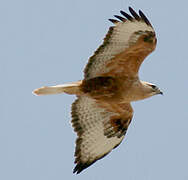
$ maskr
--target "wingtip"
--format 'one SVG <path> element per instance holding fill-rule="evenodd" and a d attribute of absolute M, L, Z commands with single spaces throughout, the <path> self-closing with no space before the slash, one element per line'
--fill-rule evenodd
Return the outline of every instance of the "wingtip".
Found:
<path fill-rule="evenodd" d="M 132 21 L 133 21 L 133 17 L 131 16 L 127 13 L 121 10 L 120 12 L 127 20 Z"/>
<path fill-rule="evenodd" d="M 139 14 L 142 19 L 147 25 L 152 27 L 152 26 L 150 22 L 144 13 L 140 10 L 139 9 Z"/>
<path fill-rule="evenodd" d="M 118 23 L 120 21 L 113 19 L 107 19 L 114 24 Z"/>
<path fill-rule="evenodd" d="M 133 10 L 134 9 L 130 6 L 128 6 L 129 11 Z"/>
<path fill-rule="evenodd" d="M 86 163 L 81 163 L 81 162 L 77 164 L 73 170 L 73 173 L 78 174 L 80 173 L 85 169 L 90 166 L 90 165 Z"/>
<path fill-rule="evenodd" d="M 78 162 L 74 169 L 73 168 L 73 173 L 78 174 L 80 173 L 87 168 L 96 162 L 98 160 L 95 160 L 91 162 L 82 163 L 84 162 Z"/>
<path fill-rule="evenodd" d="M 143 13 L 139 8 L 139 14 L 143 14 Z"/>
<path fill-rule="evenodd" d="M 120 10 L 121 15 L 123 13 L 125 12 L 122 10 Z"/>
<path fill-rule="evenodd" d="M 118 15 L 114 15 L 114 17 L 115 17 L 121 21 L 124 22 L 126 21 L 126 19 Z"/>

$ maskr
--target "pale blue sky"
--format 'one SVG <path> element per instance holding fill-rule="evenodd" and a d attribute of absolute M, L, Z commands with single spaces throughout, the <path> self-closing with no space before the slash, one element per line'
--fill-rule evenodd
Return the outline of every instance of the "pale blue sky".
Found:
<path fill-rule="evenodd" d="M 1 98 L 0 105 L 2 110 L 0 114 L 0 180 L 61 180 L 65 179 L 90 180 L 118 179 L 137 180 L 178 180 L 188 180 L 188 145 L 187 141 L 188 135 L 188 82 L 187 78 L 188 56 L 187 36 L 188 32 L 188 4 L 186 0 L 175 1 L 167 0 L 132 0 L 128 1 L 122 0 L 97 0 L 93 1 L 87 0 L 56 0 L 52 1 L 46 0 L 9 0 L 0 2 L 0 52 L 1 64 L 0 69 L 1 91 Z M 37 97 L 31 93 L 33 89 L 46 85 L 54 85 L 83 79 L 83 69 L 89 57 L 101 43 L 111 23 L 107 20 L 115 14 L 119 14 L 119 10 L 128 10 L 128 6 L 132 6 L 137 12 L 140 8 L 147 16 L 155 28 L 158 39 L 158 44 L 155 52 L 146 59 L 141 68 L 140 75 L 141 79 L 157 84 L 164 91 L 164 96 L 156 96 L 146 100 L 133 103 L 135 114 L 125 139 L 119 147 L 103 159 L 99 161 L 78 175 L 72 173 L 74 157 L 74 143 L 76 136 L 70 124 L 70 107 L 75 98 L 74 96 L 60 95 Z"/>

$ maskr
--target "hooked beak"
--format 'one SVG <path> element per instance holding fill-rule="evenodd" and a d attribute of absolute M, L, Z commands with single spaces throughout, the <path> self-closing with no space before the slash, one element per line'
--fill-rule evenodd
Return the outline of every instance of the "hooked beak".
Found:
<path fill-rule="evenodd" d="M 163 93 L 159 88 L 157 94 L 159 94 L 163 95 Z"/>

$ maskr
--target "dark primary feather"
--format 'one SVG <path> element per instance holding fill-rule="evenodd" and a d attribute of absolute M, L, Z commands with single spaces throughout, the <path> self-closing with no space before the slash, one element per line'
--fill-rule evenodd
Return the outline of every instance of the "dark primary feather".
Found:
<path fill-rule="evenodd" d="M 116 23 L 120 22 L 119 21 L 114 19 L 107 19 L 110 21 L 115 24 Z"/>
<path fill-rule="evenodd" d="M 119 12 L 128 19 L 128 20 L 133 21 L 133 17 L 126 13 L 127 12 L 121 11 Z"/>
<path fill-rule="evenodd" d="M 79 162 L 75 167 L 73 171 L 73 173 L 79 174 L 80 172 L 87 168 L 95 162 L 89 163 L 83 163 Z"/>
<path fill-rule="evenodd" d="M 108 20 L 115 24 L 116 23 L 120 22 L 118 20 L 122 21 L 123 22 L 127 21 L 125 20 L 133 21 L 134 19 L 138 21 L 142 20 L 148 25 L 152 27 L 152 26 L 149 20 L 148 19 L 141 10 L 139 10 L 139 14 L 136 13 L 133 9 L 134 8 L 129 7 L 129 12 L 130 10 L 131 15 L 130 15 L 127 13 L 121 10 L 120 13 L 125 17 L 122 17 L 118 15 L 114 15 L 114 17 L 115 17 L 119 20 L 111 19 Z"/>
<path fill-rule="evenodd" d="M 149 21 L 142 11 L 140 10 L 139 9 L 139 14 L 142 19 L 143 21 L 144 19 L 144 22 L 148 25 L 152 27 L 151 23 Z"/>
<path fill-rule="evenodd" d="M 140 21 L 141 19 L 139 15 L 130 7 L 129 6 L 129 10 L 132 15 L 136 20 Z"/>
<path fill-rule="evenodd" d="M 123 22 L 127 21 L 126 20 L 126 19 L 120 16 L 116 15 L 113 16 L 115 17 Z"/>
<path fill-rule="evenodd" d="M 97 159 L 94 161 L 86 163 L 79 162 L 75 167 L 73 170 L 73 173 L 79 174 L 81 172 L 85 169 L 92 165 L 93 164 L 97 161 L 105 157 L 108 153 L 105 154 L 101 157 L 98 159 Z M 114 148 L 115 148 L 121 143 L 117 144 Z"/>

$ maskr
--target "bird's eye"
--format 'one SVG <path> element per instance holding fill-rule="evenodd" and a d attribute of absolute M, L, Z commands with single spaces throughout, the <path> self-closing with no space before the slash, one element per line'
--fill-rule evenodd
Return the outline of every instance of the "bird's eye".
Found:
<path fill-rule="evenodd" d="M 158 87 L 155 85 L 151 85 L 152 88 L 155 89 Z"/>

